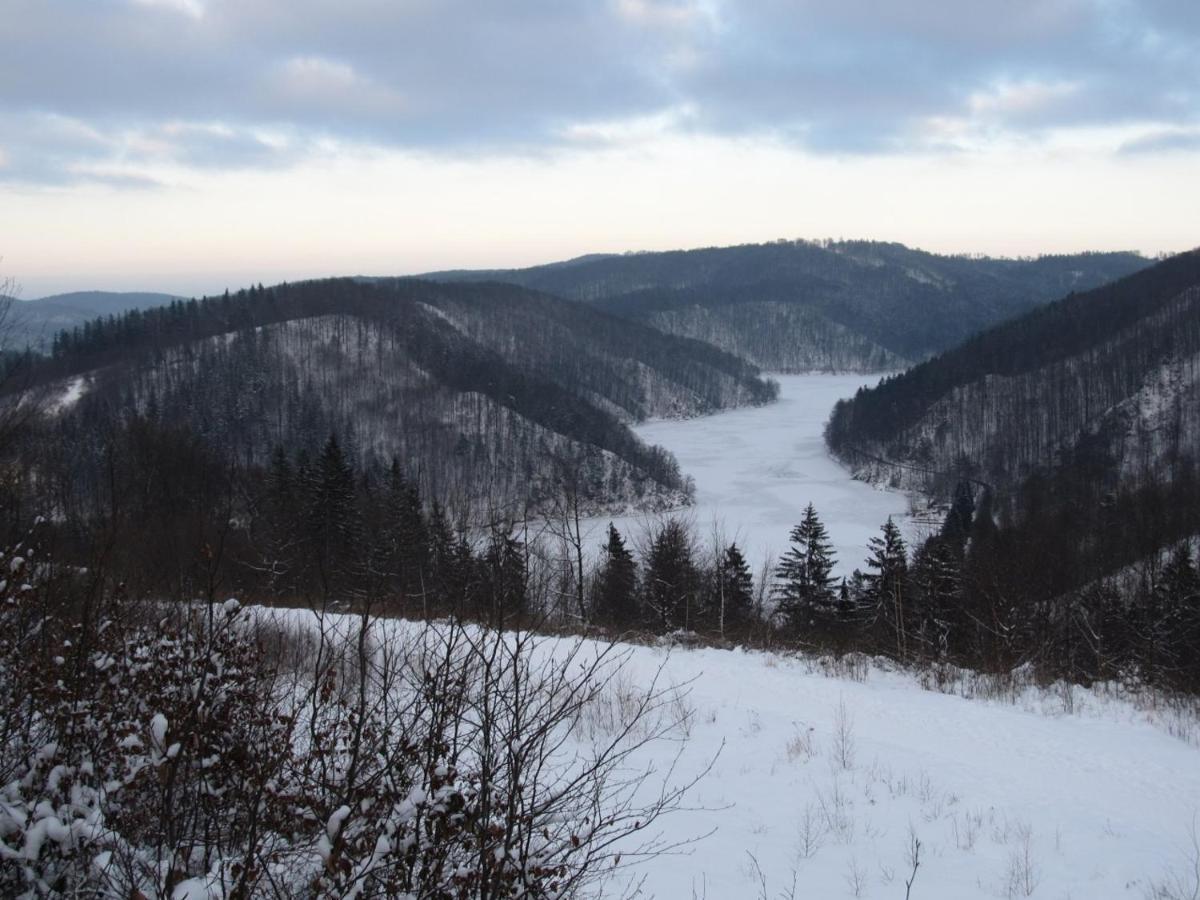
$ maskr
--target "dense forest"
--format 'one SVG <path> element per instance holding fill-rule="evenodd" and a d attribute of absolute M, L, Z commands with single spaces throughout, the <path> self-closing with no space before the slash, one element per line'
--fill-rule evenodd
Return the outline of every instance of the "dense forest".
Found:
<path fill-rule="evenodd" d="M 1158 666 L 1189 665 L 1200 649 L 1192 544 L 1200 529 L 1200 474 L 1196 451 L 1200 436 L 1200 252 L 1179 255 L 1108 286 L 1068 297 L 981 335 L 836 407 L 827 429 L 828 446 L 863 477 L 921 490 L 975 511 L 970 539 L 951 565 L 951 608 L 986 609 L 996 635 L 1012 636 L 1030 628 L 1044 638 L 1051 626 L 1066 629 L 1071 638 L 1053 652 L 1065 660 L 1084 648 L 1140 647 Z"/>
<path fill-rule="evenodd" d="M 826 370 L 887 371 L 950 348 L 977 331 L 1074 290 L 1085 290 L 1142 269 L 1149 261 L 1133 253 L 1092 253 L 1021 260 L 935 255 L 891 243 L 856 241 L 780 241 L 767 244 L 679 251 L 584 257 L 563 263 L 518 270 L 437 273 L 428 277 L 444 280 L 494 280 L 515 283 L 598 306 L 676 334 L 704 339 L 767 369 L 782 371 Z"/>
<path fill-rule="evenodd" d="M 555 499 L 567 483 L 587 508 L 657 507 L 685 500 L 687 485 L 669 455 L 639 442 L 627 425 L 650 416 L 687 416 L 774 398 L 775 386 L 760 379 L 752 366 L 700 342 L 680 339 L 574 304 L 507 285 L 440 285 L 410 280 L 374 284 L 348 279 L 261 288 L 97 319 L 56 336 L 50 357 L 32 360 L 25 381 L 41 387 L 54 414 L 25 436 L 27 457 L 43 464 L 24 468 L 25 486 L 58 483 L 63 504 L 89 498 L 108 434 L 139 418 L 166 429 L 184 429 L 241 468 L 264 468 L 278 446 L 314 459 L 331 434 L 337 434 L 356 468 L 385 467 L 398 458 L 426 495 L 437 498 L 457 519 L 522 515 Z"/>

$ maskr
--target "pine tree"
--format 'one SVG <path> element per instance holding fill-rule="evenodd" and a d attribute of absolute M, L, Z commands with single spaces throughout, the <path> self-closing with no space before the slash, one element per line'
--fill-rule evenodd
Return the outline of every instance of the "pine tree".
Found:
<path fill-rule="evenodd" d="M 709 603 L 710 610 L 708 618 L 721 636 L 743 636 L 749 631 L 754 619 L 753 577 L 742 553 L 735 543 L 731 543 L 724 551 L 717 567 L 712 594 Z"/>
<path fill-rule="evenodd" d="M 480 610 L 482 618 L 495 628 L 502 628 L 523 616 L 527 611 L 527 570 L 524 544 L 508 530 L 494 530 L 483 560 L 484 583 L 480 592 L 484 607 Z"/>
<path fill-rule="evenodd" d="M 863 575 L 861 623 L 864 628 L 881 636 L 888 635 L 883 645 L 895 648 L 898 658 L 903 659 L 907 657 L 907 621 L 911 614 L 907 608 L 908 602 L 909 580 L 907 548 L 900 531 L 890 516 L 882 527 L 880 535 L 870 539 L 868 543 L 869 555 L 866 561 L 869 572 Z"/>
<path fill-rule="evenodd" d="M 336 434 L 330 436 L 309 476 L 309 486 L 306 514 L 307 559 L 321 589 L 327 597 L 344 594 L 353 580 L 352 573 L 357 570 L 361 549 L 361 530 L 356 503 L 356 492 L 353 472 L 343 456 Z"/>
<path fill-rule="evenodd" d="M 643 587 L 644 611 L 650 627 L 663 633 L 682 628 L 690 630 L 695 627 L 700 589 L 700 577 L 694 562 L 694 553 L 687 529 L 677 519 L 666 522 L 654 537 L 646 563 Z"/>
<path fill-rule="evenodd" d="M 1165 676 L 1177 679 L 1193 668 L 1200 635 L 1200 575 L 1193 560 L 1190 542 L 1185 540 L 1174 548 L 1153 593 L 1143 611 L 1141 632 L 1144 645 L 1142 655 L 1153 678 L 1161 679 Z"/>
<path fill-rule="evenodd" d="M 909 613 L 906 624 L 910 639 L 908 645 L 909 652 L 920 649 L 928 656 L 942 658 L 948 653 L 953 635 L 961 621 L 963 585 L 963 557 L 958 545 L 939 534 L 930 537 L 914 554 L 911 576 L 911 583 L 915 589 L 908 605 Z"/>
<path fill-rule="evenodd" d="M 961 555 L 964 551 L 969 537 L 971 535 L 975 512 L 975 506 L 972 486 L 969 481 L 963 480 L 957 483 L 951 507 L 943 524 L 940 536 L 947 544 Z"/>
<path fill-rule="evenodd" d="M 398 460 L 393 459 L 388 475 L 387 514 L 385 523 L 388 557 L 400 591 L 407 598 L 423 599 L 430 577 L 430 530 L 417 487 L 405 478 Z"/>
<path fill-rule="evenodd" d="M 777 609 L 792 635 L 811 634 L 824 638 L 837 629 L 837 597 L 832 589 L 833 581 L 831 574 L 835 560 L 825 527 L 820 521 L 812 503 L 806 507 L 803 520 L 790 533 L 791 546 L 775 569 Z"/>
<path fill-rule="evenodd" d="M 633 627 L 637 620 L 637 566 L 619 531 L 610 522 L 608 532 L 608 538 L 602 549 L 602 554 L 592 588 L 592 613 L 595 621 L 606 626 L 621 628 Z"/>
<path fill-rule="evenodd" d="M 428 519 L 428 551 L 432 576 L 432 598 L 425 603 L 427 614 L 435 608 L 459 610 L 465 598 L 464 593 L 468 578 L 467 572 L 459 572 L 461 560 L 456 547 L 455 537 L 445 510 L 438 501 L 434 499 Z M 468 546 L 467 551 L 468 560 L 470 555 Z"/>

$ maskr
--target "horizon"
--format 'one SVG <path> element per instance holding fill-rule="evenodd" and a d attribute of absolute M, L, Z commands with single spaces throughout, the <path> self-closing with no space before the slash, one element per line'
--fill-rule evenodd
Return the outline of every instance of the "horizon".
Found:
<path fill-rule="evenodd" d="M 1016 256 L 1130 249 L 1152 256 L 1195 247 L 1194 211 L 1200 204 L 1200 12 L 1169 0 L 866 3 L 751 4 L 720 0 L 523 0 L 492 9 L 465 3 L 285 3 L 280 0 L 118 0 L 108 2 L 0 0 L 13 37 L 0 62 L 0 271 L 35 297 L 81 289 L 155 289 L 191 295 L 237 286 L 359 272 L 405 274 L 452 268 L 512 268 L 596 252 L 649 251 L 764 242 L 785 234 L 891 240 L 936 252 Z"/>
<path fill-rule="evenodd" d="M 944 252 L 899 241 L 850 237 L 828 238 L 806 238 L 796 237 L 723 244 L 707 244 L 685 247 L 586 252 L 567 257 L 542 260 L 523 265 L 450 266 L 406 272 L 336 272 L 267 279 L 254 276 L 207 290 L 193 291 L 167 290 L 154 284 L 137 286 L 136 278 L 129 287 L 77 284 L 56 290 L 46 290 L 33 294 L 16 278 L 14 299 L 23 302 L 36 302 L 79 293 L 107 293 L 116 294 L 149 293 L 165 294 L 185 299 L 218 296 L 227 291 L 232 292 L 258 284 L 268 286 L 291 283 L 341 278 L 416 278 L 441 273 L 463 271 L 504 271 L 570 263 L 580 259 L 731 248 L 786 242 L 880 243 L 901 245 L 911 250 L 947 257 L 980 258 L 999 260 L 1033 260 L 1044 257 L 1079 255 L 1089 253 L 1133 253 L 1151 261 L 1179 253 L 1200 249 L 1200 245 L 1176 251 L 1147 252 L 1139 249 L 1119 248 L 1100 250 L 1087 248 L 1027 254 L 1008 254 L 964 251 Z"/>

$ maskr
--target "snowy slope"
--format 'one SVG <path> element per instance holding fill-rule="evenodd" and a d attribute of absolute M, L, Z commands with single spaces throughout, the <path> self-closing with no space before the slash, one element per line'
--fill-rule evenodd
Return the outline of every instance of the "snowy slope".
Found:
<path fill-rule="evenodd" d="M 1028 708 L 922 691 L 909 676 L 870 670 L 863 682 L 822 676 L 807 661 L 716 650 L 675 652 L 668 664 L 670 676 L 681 684 L 690 680 L 694 722 L 682 765 L 696 767 L 719 750 L 718 763 L 693 798 L 712 811 L 680 814 L 670 825 L 680 835 L 718 829 L 687 858 L 657 860 L 647 870 L 647 889 L 658 897 L 741 897 L 757 895 L 760 885 L 750 853 L 757 859 L 772 897 L 789 886 L 795 869 L 800 897 L 854 897 L 879 898 L 904 896 L 911 828 L 921 842 L 920 866 L 911 896 L 939 900 L 1020 896 L 1060 898 L 1142 897 L 1151 882 L 1185 862 L 1189 828 L 1200 809 L 1200 751 L 1122 703 L 1097 701 L 1071 716 L 1053 696 L 1028 695 Z M 636 677 L 645 677 L 660 660 L 663 650 L 639 649 L 630 662 Z M 852 752 L 842 761 L 837 733 L 843 708 Z"/>
<path fill-rule="evenodd" d="M 1096 691 L 1024 688 L 1001 700 L 970 699 L 923 689 L 915 676 L 863 662 L 837 677 L 818 661 L 756 652 L 630 647 L 622 675 L 564 752 L 605 737 L 605 723 L 620 713 L 622 694 L 644 690 L 655 681 L 683 686 L 687 724 L 633 760 L 655 772 L 645 789 L 688 780 L 713 765 L 689 798 L 692 808 L 659 821 L 666 841 L 696 840 L 684 852 L 652 859 L 627 877 L 644 880 L 641 896 L 730 898 L 787 896 L 795 876 L 796 898 L 902 898 L 912 871 L 910 852 L 914 835 L 921 845 L 911 896 L 928 900 L 1007 897 L 1064 898 L 1142 898 L 1174 873 L 1189 879 L 1189 832 L 1200 810 L 1200 731 L 1196 712 L 1170 714 Z M 421 624 L 385 622 L 382 631 L 398 639 Z M 541 651 L 564 654 L 574 639 L 546 639 Z M 262 612 L 294 621 L 313 621 L 306 612 Z"/>

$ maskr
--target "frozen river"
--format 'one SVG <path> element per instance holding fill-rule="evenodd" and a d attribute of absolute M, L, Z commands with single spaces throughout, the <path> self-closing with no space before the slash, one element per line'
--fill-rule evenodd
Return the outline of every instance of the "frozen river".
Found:
<path fill-rule="evenodd" d="M 889 515 L 900 519 L 908 513 L 907 497 L 852 480 L 846 470 L 826 454 L 822 430 L 837 399 L 852 396 L 860 386 L 876 384 L 878 376 L 846 375 L 776 375 L 781 387 L 780 401 L 763 407 L 741 409 L 697 419 L 651 422 L 634 429 L 647 442 L 663 446 L 675 455 L 683 472 L 696 480 L 696 506 L 669 515 L 689 517 L 707 542 L 715 526 L 723 530 L 726 543 L 735 539 L 756 571 L 767 555 L 777 556 L 787 548 L 789 531 L 800 520 L 804 507 L 811 501 L 828 530 L 838 556 L 837 572 L 843 575 L 864 564 L 867 542 Z M 647 524 L 644 515 L 613 519 L 620 531 L 636 536 Z M 592 521 L 592 544 L 601 541 L 609 519 Z"/>

